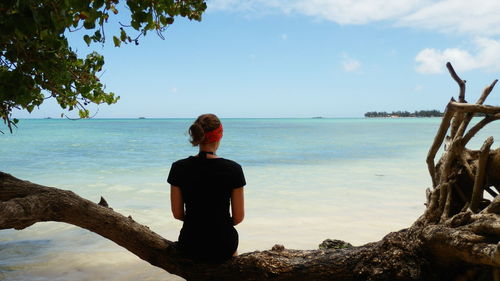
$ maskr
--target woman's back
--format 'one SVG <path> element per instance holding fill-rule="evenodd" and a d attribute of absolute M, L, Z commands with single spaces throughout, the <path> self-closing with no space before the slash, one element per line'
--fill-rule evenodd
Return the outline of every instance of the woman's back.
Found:
<path fill-rule="evenodd" d="M 217 158 L 207 159 L 191 156 L 173 163 L 168 181 L 172 185 L 180 187 L 185 206 L 185 223 L 193 221 L 206 221 L 208 218 L 210 223 L 227 222 L 232 226 L 231 217 L 229 211 L 231 193 L 233 189 L 242 187 L 246 184 L 241 166 L 235 162 L 224 158 Z"/>

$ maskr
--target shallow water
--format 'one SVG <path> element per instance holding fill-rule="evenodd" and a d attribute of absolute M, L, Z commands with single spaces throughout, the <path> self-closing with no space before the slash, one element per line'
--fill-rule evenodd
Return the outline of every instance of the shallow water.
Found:
<path fill-rule="evenodd" d="M 268 249 L 278 242 L 288 248 L 311 249 L 327 238 L 340 239 L 358 245 L 379 239 L 389 232 L 408 227 L 424 210 L 425 190 L 431 184 L 426 170 L 425 157 L 440 122 L 439 118 L 412 118 L 405 119 L 223 119 L 225 133 L 218 155 L 239 162 L 243 167 L 247 181 L 246 192 L 246 217 L 244 222 L 237 226 L 240 236 L 239 252 Z M 116 211 L 129 215 L 170 240 L 176 240 L 181 224 L 170 215 L 169 188 L 166 179 L 171 162 L 197 153 L 187 142 L 186 130 L 192 119 L 101 119 L 73 121 L 72 120 L 22 120 L 19 129 L 12 135 L 7 134 L 0 136 L 0 169 L 17 177 L 41 184 L 72 190 L 83 197 L 97 202 L 102 194 Z M 146 263 L 115 244 L 91 232 L 69 225 L 51 222 L 37 224 L 23 231 L 7 230 L 0 231 L 0 279 L 14 280 L 182 280 Z M 470 148 L 478 148 L 486 136 L 500 137 L 499 124 L 493 124 L 472 142 Z"/>

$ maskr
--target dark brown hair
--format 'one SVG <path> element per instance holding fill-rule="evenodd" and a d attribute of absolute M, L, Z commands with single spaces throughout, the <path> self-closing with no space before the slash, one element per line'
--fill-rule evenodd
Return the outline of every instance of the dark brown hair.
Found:
<path fill-rule="evenodd" d="M 205 132 L 213 131 L 218 128 L 221 124 L 221 122 L 217 116 L 213 114 L 204 114 L 199 116 L 193 124 L 189 127 L 190 143 L 194 146 L 199 145 L 203 140 L 205 136 Z"/>

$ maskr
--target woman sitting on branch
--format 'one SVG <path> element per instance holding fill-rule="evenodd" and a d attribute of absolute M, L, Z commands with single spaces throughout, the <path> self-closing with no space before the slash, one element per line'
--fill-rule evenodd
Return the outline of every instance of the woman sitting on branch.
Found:
<path fill-rule="evenodd" d="M 198 155 L 179 160 L 173 163 L 167 180 L 171 185 L 171 205 L 173 216 L 184 223 L 179 236 L 179 247 L 182 253 L 191 259 L 209 262 L 222 262 L 237 254 L 238 234 L 234 226 L 240 223 L 244 217 L 244 194 L 243 187 L 246 183 L 241 166 L 237 163 L 231 160 L 219 157 L 216 153 L 223 134 L 223 127 L 218 117 L 212 114 L 203 114 L 189 127 L 190 141 L 193 146 L 200 146 Z M 228 209 L 231 205 L 231 215 Z"/>

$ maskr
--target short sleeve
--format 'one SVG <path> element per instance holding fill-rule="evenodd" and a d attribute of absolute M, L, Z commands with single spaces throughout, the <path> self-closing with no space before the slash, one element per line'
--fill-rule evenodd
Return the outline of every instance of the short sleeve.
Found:
<path fill-rule="evenodd" d="M 182 184 L 182 176 L 181 171 L 177 162 L 174 162 L 171 167 L 168 177 L 167 182 L 174 186 L 180 187 Z"/>
<path fill-rule="evenodd" d="M 235 169 L 232 186 L 233 189 L 242 187 L 246 185 L 246 182 L 242 168 L 239 164 L 235 164 Z"/>

